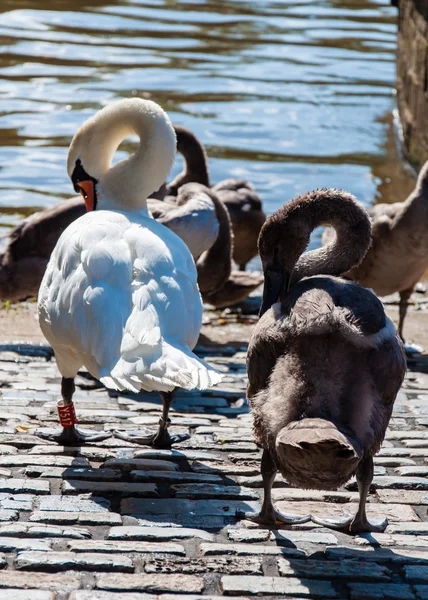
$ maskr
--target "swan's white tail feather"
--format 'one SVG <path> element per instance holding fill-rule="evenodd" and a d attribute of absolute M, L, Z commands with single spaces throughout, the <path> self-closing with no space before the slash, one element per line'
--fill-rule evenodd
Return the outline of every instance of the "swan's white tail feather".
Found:
<path fill-rule="evenodd" d="M 162 341 L 162 353 L 155 356 L 153 350 L 142 357 L 129 361 L 122 356 L 109 374 L 101 374 L 100 379 L 103 384 L 110 388 L 122 390 L 126 389 L 135 392 L 142 390 L 151 391 L 171 391 L 177 387 L 189 390 L 196 389 L 206 389 L 220 382 L 223 376 L 212 367 L 199 358 L 187 348 L 178 348 Z"/>

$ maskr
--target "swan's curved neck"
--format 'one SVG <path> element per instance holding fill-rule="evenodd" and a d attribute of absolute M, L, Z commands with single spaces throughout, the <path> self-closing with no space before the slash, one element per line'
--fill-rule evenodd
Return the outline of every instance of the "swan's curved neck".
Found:
<path fill-rule="evenodd" d="M 184 169 L 169 183 L 167 187 L 170 194 L 176 195 L 179 188 L 186 183 L 195 182 L 210 187 L 209 177 L 206 153 L 204 148 L 196 136 L 189 130 L 181 126 L 174 126 L 177 138 L 177 151 L 184 157 Z"/>
<path fill-rule="evenodd" d="M 219 232 L 216 240 L 212 247 L 201 255 L 196 264 L 198 275 L 198 283 L 201 294 L 206 297 L 216 292 L 223 287 L 230 276 L 232 265 L 233 242 L 232 238 L 230 217 L 227 209 L 213 191 L 207 189 L 206 191 L 212 199 L 215 206 L 216 214 L 219 224 Z"/>
<path fill-rule="evenodd" d="M 313 204 L 308 206 L 307 214 L 309 225 L 312 231 L 317 227 L 323 225 L 329 225 L 334 228 L 336 235 L 333 242 L 325 246 L 303 254 L 294 265 L 293 282 L 305 277 L 320 274 L 339 276 L 344 274 L 362 261 L 371 243 L 371 227 L 369 219 L 364 209 L 355 202 L 349 199 L 349 194 L 345 195 L 338 190 L 334 193 L 324 197 L 321 193 L 313 199 Z"/>
<path fill-rule="evenodd" d="M 175 152 L 175 135 L 167 114 L 154 102 L 132 99 L 120 101 L 103 109 L 81 127 L 70 146 L 68 169 L 72 171 L 74 159 L 80 159 L 86 172 L 95 179 L 99 209 L 141 210 L 146 208 L 146 200 L 150 193 L 158 189 L 166 178 L 172 165 Z M 138 149 L 126 159 L 111 167 L 112 158 L 120 143 L 130 135 L 137 135 L 140 141 Z"/>
<path fill-rule="evenodd" d="M 304 277 L 319 274 L 333 275 L 338 276 L 344 274 L 362 261 L 371 243 L 371 226 L 367 213 L 351 194 L 335 189 L 317 190 L 296 198 L 269 218 L 262 230 L 260 245 L 262 260 L 264 247 L 269 248 L 269 236 L 276 241 L 277 271 L 284 270 L 289 277 L 293 274 L 292 281 L 295 282 Z M 311 232 L 320 225 L 331 225 L 336 231 L 335 240 L 329 245 L 303 254 L 309 242 Z"/>
<path fill-rule="evenodd" d="M 263 266 L 265 281 L 260 315 L 264 314 L 278 299 L 283 300 L 289 290 L 290 282 L 294 283 L 306 276 L 319 274 L 342 275 L 362 261 L 370 245 L 371 239 L 371 226 L 367 213 L 351 194 L 337 189 L 321 189 L 299 196 L 270 216 L 263 226 L 259 238 L 259 251 Z M 336 231 L 336 238 L 332 244 L 307 253 L 302 256 L 309 242 L 311 232 L 320 225 L 331 225 Z"/>
<path fill-rule="evenodd" d="M 359 265 L 363 259 L 369 247 L 371 240 L 364 232 L 356 232 L 354 228 L 345 222 L 341 221 L 339 214 L 336 219 L 330 218 L 327 224 L 322 218 L 314 228 L 321 225 L 329 225 L 334 228 L 336 234 L 335 239 L 332 243 L 306 253 L 299 258 L 294 268 L 292 280 L 294 282 L 309 276 L 320 274 L 339 276 L 345 274 L 355 266 Z"/>

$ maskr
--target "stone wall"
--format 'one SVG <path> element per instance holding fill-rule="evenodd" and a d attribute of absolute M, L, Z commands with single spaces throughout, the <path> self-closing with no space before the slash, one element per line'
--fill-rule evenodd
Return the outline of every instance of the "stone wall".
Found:
<path fill-rule="evenodd" d="M 398 104 L 403 130 L 404 140 L 408 153 L 409 160 L 418 167 L 428 160 L 428 0 L 396 0 L 392 3 L 398 6 L 399 10 L 397 68 L 397 94 Z"/>

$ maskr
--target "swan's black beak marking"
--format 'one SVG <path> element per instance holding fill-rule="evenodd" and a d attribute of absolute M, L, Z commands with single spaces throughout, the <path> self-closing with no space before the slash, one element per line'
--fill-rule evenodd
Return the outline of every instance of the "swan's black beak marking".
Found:
<path fill-rule="evenodd" d="M 97 192 L 96 185 L 98 182 L 95 178 L 91 177 L 85 170 L 80 159 L 77 159 L 75 165 L 71 178 L 73 184 L 74 190 L 82 195 L 88 212 L 96 209 L 97 203 Z"/>
<path fill-rule="evenodd" d="M 260 318 L 273 304 L 277 302 L 284 287 L 286 276 L 286 274 L 280 266 L 279 270 L 277 265 L 272 265 L 268 264 L 264 272 L 265 281 L 264 282 L 263 296 L 261 308 L 259 314 Z"/>

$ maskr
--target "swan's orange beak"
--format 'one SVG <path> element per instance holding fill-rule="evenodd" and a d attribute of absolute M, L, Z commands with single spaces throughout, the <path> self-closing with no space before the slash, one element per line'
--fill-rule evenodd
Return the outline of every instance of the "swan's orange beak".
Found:
<path fill-rule="evenodd" d="M 93 211 L 95 208 L 95 196 L 94 183 L 90 179 L 86 181 L 79 181 L 78 185 L 80 193 L 84 200 L 87 212 Z"/>

